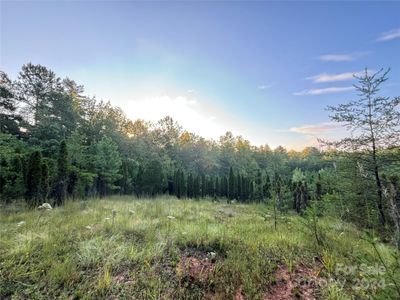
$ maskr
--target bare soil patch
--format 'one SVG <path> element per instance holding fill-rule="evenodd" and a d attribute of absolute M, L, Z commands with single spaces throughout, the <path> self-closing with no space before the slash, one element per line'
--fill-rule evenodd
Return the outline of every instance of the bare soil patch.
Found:
<path fill-rule="evenodd" d="M 263 300 L 293 300 L 297 299 L 312 300 L 316 300 L 317 298 L 318 284 L 319 280 L 318 276 L 318 272 L 314 269 L 301 265 L 296 267 L 293 272 L 289 272 L 289 269 L 284 265 L 278 265 L 275 276 L 276 280 L 276 283 L 270 287 L 270 291 L 264 296 Z"/>

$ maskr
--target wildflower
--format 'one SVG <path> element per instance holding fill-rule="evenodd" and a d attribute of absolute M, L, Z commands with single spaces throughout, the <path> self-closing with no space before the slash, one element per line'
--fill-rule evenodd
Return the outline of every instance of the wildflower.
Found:
<path fill-rule="evenodd" d="M 21 226 L 25 225 L 26 222 L 25 221 L 21 221 L 17 223 L 17 227 L 21 227 Z"/>
<path fill-rule="evenodd" d="M 170 215 L 166 217 L 171 220 L 174 219 L 175 219 L 175 217 Z"/>
<path fill-rule="evenodd" d="M 40 210 L 52 210 L 52 206 L 48 203 L 44 203 L 37 208 Z"/>
<path fill-rule="evenodd" d="M 85 226 L 86 229 L 91 230 L 92 228 L 92 227 L 88 225 L 89 226 Z"/>

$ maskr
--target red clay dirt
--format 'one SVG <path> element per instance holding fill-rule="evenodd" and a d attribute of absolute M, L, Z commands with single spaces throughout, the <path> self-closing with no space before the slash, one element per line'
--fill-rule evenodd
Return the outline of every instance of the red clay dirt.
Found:
<path fill-rule="evenodd" d="M 215 269 L 215 262 L 213 262 L 207 258 L 200 259 L 193 256 L 187 256 L 189 257 L 183 256 L 181 260 L 178 265 L 178 272 L 185 276 L 189 277 L 189 279 L 203 283 L 207 281 L 207 280 L 214 271 Z"/>
<path fill-rule="evenodd" d="M 315 270 L 301 265 L 297 267 L 291 274 L 287 267 L 283 265 L 279 265 L 275 275 L 276 279 L 276 284 L 270 287 L 270 292 L 264 296 L 263 300 L 294 300 L 298 299 L 309 300 L 316 300 L 316 292 L 318 285 L 318 276 Z"/>

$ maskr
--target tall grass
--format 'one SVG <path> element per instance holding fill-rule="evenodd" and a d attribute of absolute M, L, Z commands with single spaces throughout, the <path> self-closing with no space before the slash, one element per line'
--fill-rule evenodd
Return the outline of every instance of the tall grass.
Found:
<path fill-rule="evenodd" d="M 291 273 L 301 264 L 317 270 L 320 277 L 325 279 L 326 284 L 318 287 L 319 296 L 328 299 L 339 299 L 372 295 L 378 299 L 389 299 L 397 294 L 391 285 L 383 285 L 379 288 L 353 289 L 354 283 L 366 276 L 358 274 L 338 274 L 336 266 L 352 266 L 381 264 L 379 258 L 355 227 L 335 219 L 323 218 L 318 223 L 325 237 L 323 246 L 316 244 L 313 235 L 298 216 L 289 214 L 278 218 L 278 225 L 275 231 L 271 208 L 261 204 L 227 204 L 223 202 L 182 200 L 166 197 L 154 199 L 135 199 L 128 197 L 113 197 L 109 199 L 67 202 L 65 206 L 46 212 L 39 218 L 40 212 L 19 206 L 8 206 L 0 211 L 0 298 L 12 297 L 16 299 L 35 298 L 39 299 L 62 298 L 107 299 L 115 297 L 145 299 L 200 299 L 211 296 L 217 299 L 231 298 L 240 291 L 246 299 L 261 299 L 274 286 L 276 265 L 286 265 Z M 211 252 L 216 254 L 215 270 L 205 283 L 189 277 L 177 269 L 183 255 L 206 255 Z M 380 254 L 390 268 L 395 265 L 394 249 L 388 245 L 378 244 Z M 381 274 L 375 279 L 386 279 L 385 274 Z"/>

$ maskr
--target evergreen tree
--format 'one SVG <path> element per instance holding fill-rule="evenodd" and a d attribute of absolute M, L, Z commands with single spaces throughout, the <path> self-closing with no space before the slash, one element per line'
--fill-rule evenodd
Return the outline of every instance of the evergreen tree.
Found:
<path fill-rule="evenodd" d="M 220 181 L 219 176 L 215 176 L 215 195 L 216 197 L 220 197 L 221 196 L 220 185 Z"/>
<path fill-rule="evenodd" d="M 206 178 L 204 172 L 201 176 L 201 198 L 204 198 L 206 195 Z"/>
<path fill-rule="evenodd" d="M 260 169 L 258 169 L 257 172 L 256 178 L 254 184 L 254 198 L 255 200 L 260 201 L 264 198 L 264 193 L 262 181 L 262 174 Z"/>
<path fill-rule="evenodd" d="M 193 193 L 195 198 L 198 199 L 200 196 L 200 179 L 199 175 L 196 175 L 195 179 L 194 180 L 193 190 L 195 192 Z"/>
<path fill-rule="evenodd" d="M 238 172 L 237 177 L 237 181 L 236 179 L 237 185 L 237 199 L 244 201 L 242 200 L 244 200 L 243 196 L 242 185 L 242 177 Z"/>
<path fill-rule="evenodd" d="M 192 173 L 189 173 L 187 181 L 187 194 L 188 198 L 193 198 L 194 194 L 194 182 Z"/>
<path fill-rule="evenodd" d="M 255 184 L 253 180 L 250 180 L 249 187 L 249 199 L 251 200 L 255 200 Z"/>
<path fill-rule="evenodd" d="M 66 194 L 68 174 L 68 157 L 67 146 L 65 140 L 63 140 L 60 144 L 59 152 L 57 162 L 57 175 L 55 192 L 55 196 L 56 204 L 61 206 L 64 202 L 66 198 Z"/>
<path fill-rule="evenodd" d="M 164 181 L 163 168 L 160 159 L 155 155 L 148 163 L 144 171 L 143 178 L 143 192 L 147 195 L 153 197 L 162 193 L 163 191 Z"/>
<path fill-rule="evenodd" d="M 22 118 L 16 113 L 17 109 L 16 102 L 16 97 L 12 82 L 8 77 L 6 73 L 0 71 L 0 133 L 8 133 L 16 135 L 20 135 L 20 130 L 19 126 L 22 120 Z"/>
<path fill-rule="evenodd" d="M 97 187 L 99 195 L 103 197 L 109 193 L 118 189 L 118 188 L 115 184 L 117 180 L 121 178 L 120 170 L 122 163 L 118 147 L 111 139 L 107 137 L 103 137 L 95 146 L 95 152 L 94 163 L 97 173 Z"/>
<path fill-rule="evenodd" d="M 187 189 L 185 177 L 184 173 L 181 169 L 180 174 L 180 197 L 185 197 L 187 193 Z"/>
<path fill-rule="evenodd" d="M 265 180 L 265 182 L 263 187 L 264 193 L 263 191 L 264 196 L 266 199 L 270 199 L 271 197 L 271 183 L 269 175 L 267 173 Z"/>
<path fill-rule="evenodd" d="M 322 196 L 322 188 L 321 175 L 322 174 L 318 173 L 317 179 L 315 184 L 316 186 L 315 196 L 317 200 L 321 200 Z"/>
<path fill-rule="evenodd" d="M 385 206 L 383 200 L 383 192 L 381 179 L 382 161 L 378 156 L 380 150 L 392 147 L 399 146 L 400 124 L 400 97 L 391 98 L 377 95 L 381 88 L 381 84 L 387 81 L 387 75 L 390 69 L 382 73 L 383 69 L 371 75 L 367 68 L 361 76 L 355 76 L 359 83 L 355 87 L 359 93 L 360 99 L 336 106 L 329 106 L 328 109 L 333 115 L 330 115 L 331 120 L 343 124 L 352 133 L 351 136 L 335 142 L 324 142 L 327 144 L 335 147 L 341 150 L 352 152 L 356 149 L 366 154 L 366 165 L 373 174 L 376 188 L 376 203 L 379 219 L 382 226 L 386 224 Z"/>
<path fill-rule="evenodd" d="M 234 172 L 232 167 L 230 167 L 229 175 L 229 179 L 228 196 L 229 202 L 235 198 L 236 192 L 236 185 Z"/>
<path fill-rule="evenodd" d="M 41 166 L 41 176 L 40 180 L 41 180 L 40 186 L 41 200 L 46 203 L 50 188 L 48 163 L 44 162 L 43 162 Z"/>
<path fill-rule="evenodd" d="M 282 206 L 282 180 L 280 176 L 277 172 L 275 172 L 274 179 L 274 193 L 276 204 L 276 206 L 279 210 Z"/>
<path fill-rule="evenodd" d="M 226 176 L 223 176 L 223 197 L 228 198 L 228 187 L 229 189 L 228 178 Z"/>
<path fill-rule="evenodd" d="M 42 157 L 40 151 L 34 151 L 30 156 L 29 160 L 27 176 L 26 187 L 26 199 L 29 206 L 34 207 L 38 205 L 40 201 L 41 197 L 40 191 L 41 177 L 42 171 L 41 167 L 42 163 Z"/>

